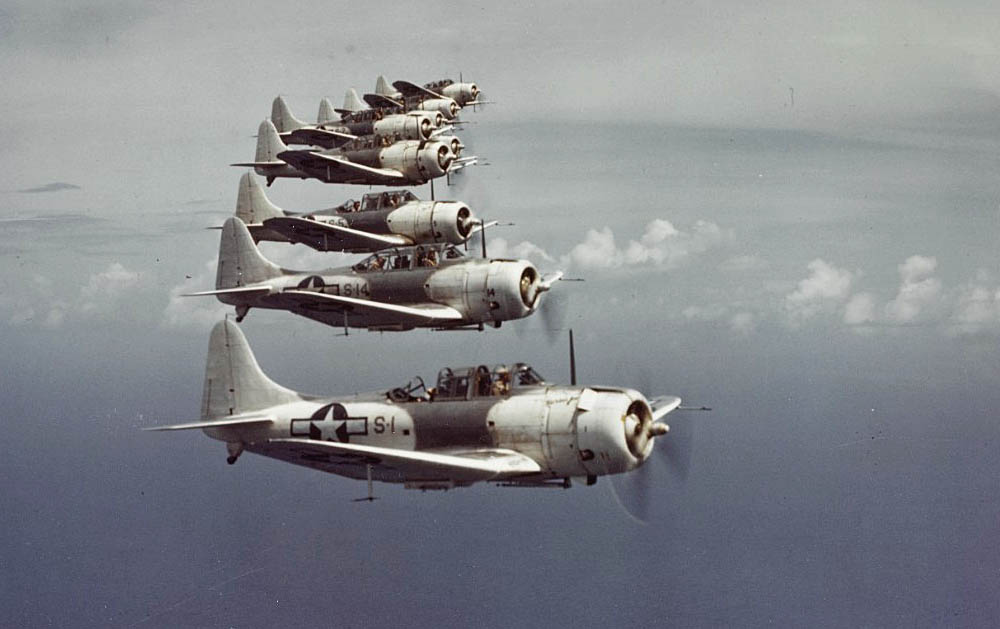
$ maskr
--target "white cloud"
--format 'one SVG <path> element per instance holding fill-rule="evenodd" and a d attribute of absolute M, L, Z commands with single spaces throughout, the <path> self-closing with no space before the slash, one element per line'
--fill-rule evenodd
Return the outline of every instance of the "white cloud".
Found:
<path fill-rule="evenodd" d="M 886 305 L 884 310 L 887 321 L 898 324 L 908 324 L 933 316 L 935 310 L 942 304 L 942 284 L 937 278 L 931 277 L 937 266 L 937 260 L 932 257 L 913 255 L 898 266 L 901 282 L 897 296 Z"/>
<path fill-rule="evenodd" d="M 186 297 L 181 295 L 188 293 L 211 289 L 214 285 L 217 264 L 214 256 L 204 264 L 202 272 L 195 277 L 187 280 L 173 287 L 170 291 L 170 296 L 161 325 L 170 328 L 181 328 L 191 326 L 202 328 L 208 328 L 224 316 L 229 309 L 214 297 Z"/>
<path fill-rule="evenodd" d="M 990 274 L 984 269 L 980 269 L 973 280 L 961 286 L 959 290 L 954 309 L 949 319 L 949 332 L 960 335 L 967 334 L 974 334 L 991 329 L 996 330 L 1000 329 L 1000 287 L 994 285 Z"/>
<path fill-rule="evenodd" d="M 843 321 L 847 324 L 852 326 L 869 324 L 875 321 L 876 317 L 875 298 L 871 293 L 865 292 L 854 294 L 850 299 L 845 306 Z"/>
<path fill-rule="evenodd" d="M 526 259 L 535 263 L 540 261 L 553 262 L 554 258 L 543 249 L 537 245 L 529 241 L 523 241 L 515 245 L 511 245 L 506 239 L 503 238 L 487 239 L 487 252 L 490 257 L 501 258 Z"/>
<path fill-rule="evenodd" d="M 830 311 L 846 299 L 849 293 L 853 277 L 852 273 L 844 269 L 837 268 L 821 259 L 816 259 L 807 264 L 811 275 L 799 281 L 796 290 L 786 296 L 784 303 L 786 312 L 795 325 L 824 311 Z"/>
<path fill-rule="evenodd" d="M 104 271 L 91 275 L 86 285 L 81 288 L 80 299 L 78 306 L 81 314 L 88 315 L 94 315 L 115 311 L 120 305 L 119 301 L 125 293 L 129 292 L 138 285 L 140 277 L 138 272 L 130 271 L 118 262 L 114 262 Z"/>
<path fill-rule="evenodd" d="M 717 224 L 698 219 L 689 231 L 678 230 L 669 220 L 657 219 L 647 224 L 644 234 L 637 240 L 631 240 L 622 249 L 617 246 L 614 234 L 608 226 L 601 230 L 589 229 L 584 240 L 561 259 L 564 266 L 588 269 L 606 269 L 624 266 L 647 265 L 665 269 L 675 268 L 691 256 L 705 251 L 723 241 L 726 236 Z"/>

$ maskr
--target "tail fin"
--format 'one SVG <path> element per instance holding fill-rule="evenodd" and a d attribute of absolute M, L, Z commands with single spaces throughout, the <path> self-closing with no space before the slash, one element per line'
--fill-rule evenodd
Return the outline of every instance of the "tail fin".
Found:
<path fill-rule="evenodd" d="M 364 110 L 366 107 L 358 95 L 357 91 L 353 87 L 348 89 L 345 94 L 344 105 L 342 111 L 353 112 Z"/>
<path fill-rule="evenodd" d="M 216 290 L 238 288 L 261 282 L 282 275 L 282 269 L 277 265 L 269 261 L 261 255 L 243 221 L 236 217 L 230 217 L 223 225 L 220 242 L 216 283 Z"/>
<path fill-rule="evenodd" d="M 235 214 L 242 222 L 248 225 L 262 223 L 265 219 L 284 216 L 284 211 L 269 201 L 265 194 L 264 190 L 252 173 L 247 172 L 240 179 L 238 196 Z"/>
<path fill-rule="evenodd" d="M 255 159 L 255 163 L 263 163 L 284 164 L 276 155 L 287 150 L 287 147 L 279 136 L 274 124 L 270 120 L 266 119 L 259 125 Z"/>
<path fill-rule="evenodd" d="M 307 123 L 296 118 L 292 115 L 285 101 L 281 96 L 277 96 L 272 103 L 271 119 L 276 129 L 280 133 L 287 133 L 309 125 Z"/>
<path fill-rule="evenodd" d="M 243 333 L 234 322 L 226 319 L 216 324 L 211 333 L 207 357 L 201 415 L 203 421 L 259 410 L 280 404 L 302 400 L 301 395 L 276 383 L 266 376 L 260 368 Z"/>
<path fill-rule="evenodd" d="M 331 102 L 327 98 L 323 98 L 320 103 L 317 118 L 317 124 L 322 124 L 331 122 L 335 122 L 339 120 L 339 116 L 335 111 Z"/>
<path fill-rule="evenodd" d="M 397 95 L 397 91 L 393 87 L 389 85 L 387 80 L 383 75 L 379 75 L 377 79 L 375 91 L 376 94 L 393 98 Z"/>

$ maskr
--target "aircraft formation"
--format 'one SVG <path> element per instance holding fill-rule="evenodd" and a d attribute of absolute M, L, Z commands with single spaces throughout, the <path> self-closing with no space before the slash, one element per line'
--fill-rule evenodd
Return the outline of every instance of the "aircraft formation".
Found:
<path fill-rule="evenodd" d="M 680 397 L 647 398 L 632 387 L 577 386 L 570 330 L 571 385 L 550 384 L 526 363 L 443 367 L 432 387 L 418 377 L 402 385 L 346 396 L 315 396 L 293 391 L 272 381 L 261 371 L 238 324 L 254 309 L 284 310 L 337 328 L 380 331 L 484 329 L 533 315 L 563 274 L 557 270 L 542 272 L 528 260 L 492 259 L 486 255 L 485 230 L 497 222 L 482 220 L 462 201 L 434 199 L 422 200 L 409 190 L 370 192 L 327 209 L 288 212 L 271 203 L 255 173 L 269 186 L 278 178 L 315 178 L 327 183 L 397 186 L 421 185 L 475 164 L 476 157 L 461 156 L 464 146 L 455 133 L 463 123 L 458 114 L 485 104 L 477 84 L 446 79 L 419 85 L 404 80 L 390 84 L 380 75 L 374 92 L 361 98 L 350 88 L 341 109 L 322 99 L 315 125 L 295 118 L 280 95 L 273 101 L 271 116 L 259 125 L 255 161 L 232 164 L 253 169 L 240 177 L 235 214 L 222 224 L 215 289 L 189 294 L 194 297 L 212 296 L 235 309 L 235 322 L 227 317 L 211 330 L 200 420 L 148 430 L 198 430 L 226 443 L 230 465 L 246 451 L 368 482 L 367 500 L 374 499 L 373 481 L 401 483 L 408 489 L 447 489 L 487 481 L 503 486 L 570 487 L 573 477 L 594 485 L 598 477 L 640 469 L 654 451 L 654 442 L 671 430 L 661 419 L 681 406 Z M 353 265 L 314 271 L 287 270 L 266 259 L 256 247 L 262 241 L 302 244 L 320 251 L 365 254 Z M 482 258 L 462 251 L 477 233 L 482 241 Z M 673 464 L 684 461 L 684 454 L 671 452 L 661 447 Z"/>

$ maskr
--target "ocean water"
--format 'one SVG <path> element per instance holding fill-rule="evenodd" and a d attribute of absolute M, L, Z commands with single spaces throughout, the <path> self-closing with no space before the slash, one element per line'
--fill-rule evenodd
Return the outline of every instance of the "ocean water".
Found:
<path fill-rule="evenodd" d="M 485 111 L 465 136 L 470 149 L 490 160 L 435 193 L 467 200 L 481 215 L 515 223 L 490 233 L 491 247 L 531 242 L 548 253 L 540 268 L 563 268 L 585 282 L 560 284 L 563 311 L 482 333 L 355 334 L 339 339 L 335 330 L 279 312 L 253 312 L 243 326 L 264 370 L 292 389 L 333 394 L 395 386 L 415 374 L 432 377 L 442 365 L 528 360 L 552 381 L 567 381 L 565 329 L 575 328 L 581 382 L 631 385 L 714 409 L 696 416 L 690 473 L 683 483 L 655 460 L 645 489 L 627 477 L 614 483 L 626 504 L 637 491 L 648 492 L 649 522 L 641 525 L 624 513 L 607 480 L 562 492 L 481 487 L 425 494 L 379 485 L 375 504 L 352 503 L 366 491 L 360 483 L 249 455 L 228 467 L 223 446 L 197 433 L 147 434 L 140 427 L 196 418 L 211 315 L 192 307 L 168 323 L 170 291 L 209 289 L 218 233 L 206 230 L 232 211 L 239 171 L 222 165 L 250 156 L 253 139 L 223 129 L 208 132 L 202 151 L 172 152 L 118 180 L 95 171 L 79 189 L 43 195 L 6 192 L 8 216 L 60 216 L 57 221 L 0 224 L 3 452 L 0 558 L 0 624 L 7 626 L 386 626 L 578 626 L 668 623 L 683 626 L 987 626 L 998 616 L 998 401 L 997 319 L 960 334 L 950 323 L 968 285 L 998 286 L 997 154 L 954 137 L 843 136 L 784 130 L 711 129 L 630 124 L 491 123 Z M 933 258 L 938 290 L 911 322 L 850 327 L 843 319 L 848 295 L 868 292 L 881 314 L 902 288 L 899 266 L 914 255 Z M 794 319 L 788 304 L 816 258 L 851 275 L 844 298 L 819 299 L 816 312 Z M 329 206 L 359 191 L 300 182 L 277 182 L 267 194 L 290 211 Z M 617 257 L 581 265 L 571 251 L 608 227 Z M 671 262 L 629 261 L 624 254 L 631 241 L 668 250 Z M 679 234 L 666 244 L 649 241 L 647 225 L 668 220 Z M 323 262 L 273 246 L 265 251 L 277 259 Z"/>

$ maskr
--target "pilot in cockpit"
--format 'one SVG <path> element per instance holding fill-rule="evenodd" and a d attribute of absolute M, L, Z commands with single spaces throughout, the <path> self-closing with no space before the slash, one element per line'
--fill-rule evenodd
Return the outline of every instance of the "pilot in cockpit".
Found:
<path fill-rule="evenodd" d="M 493 379 L 491 395 L 496 396 L 501 396 L 506 395 L 510 392 L 511 382 L 511 375 L 508 368 L 502 366 L 495 370 Z"/>

